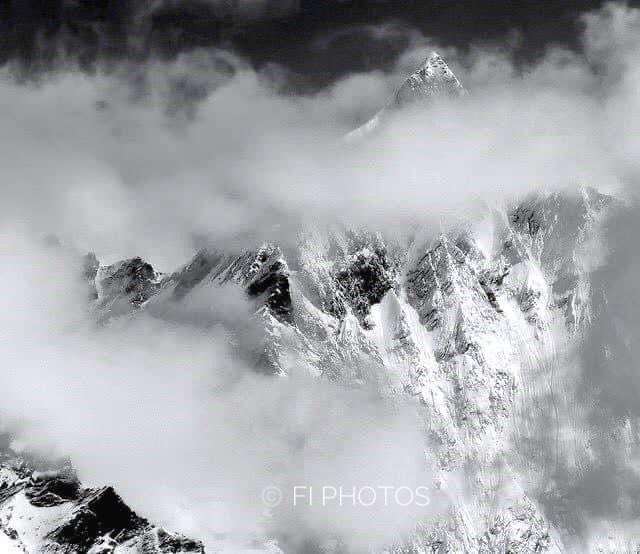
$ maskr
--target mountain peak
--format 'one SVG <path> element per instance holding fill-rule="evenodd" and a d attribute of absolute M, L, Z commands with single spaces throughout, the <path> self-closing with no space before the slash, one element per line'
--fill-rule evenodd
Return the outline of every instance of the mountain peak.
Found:
<path fill-rule="evenodd" d="M 433 51 L 425 60 L 418 70 L 415 72 L 423 72 L 426 74 L 433 76 L 439 76 L 443 78 L 452 78 L 459 83 L 459 82 L 445 61 L 437 52 Z"/>
<path fill-rule="evenodd" d="M 434 50 L 425 60 L 422 66 L 424 69 L 437 67 L 441 67 L 443 66 L 448 69 L 448 67 L 446 63 L 440 55 Z"/>
<path fill-rule="evenodd" d="M 409 76 L 397 91 L 394 100 L 395 105 L 402 106 L 420 100 L 424 101 L 439 96 L 460 96 L 466 93 L 462 85 L 441 56 L 437 52 L 433 51 L 419 68 Z"/>
<path fill-rule="evenodd" d="M 437 52 L 433 51 L 425 60 L 402 84 L 397 90 L 386 106 L 365 124 L 347 134 L 345 138 L 349 141 L 363 137 L 378 126 L 389 110 L 421 102 L 425 103 L 435 98 L 442 97 L 451 97 L 464 96 L 466 92 L 462 85 L 443 59 Z"/>

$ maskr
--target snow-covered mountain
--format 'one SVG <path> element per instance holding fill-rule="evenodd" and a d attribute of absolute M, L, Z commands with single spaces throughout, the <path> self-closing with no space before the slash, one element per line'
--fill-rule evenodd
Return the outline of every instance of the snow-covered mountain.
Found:
<path fill-rule="evenodd" d="M 384 107 L 369 120 L 359 127 L 346 135 L 345 140 L 350 141 L 356 140 L 370 133 L 379 127 L 392 112 L 408 105 L 422 102 L 427 103 L 435 98 L 446 96 L 456 97 L 467 94 L 463 86 L 438 53 L 432 52 L 425 60 L 423 64 L 411 74 L 395 92 Z"/>
<path fill-rule="evenodd" d="M 558 344 L 556 328 L 563 328 L 563 341 L 577 336 L 593 316 L 594 306 L 582 263 L 603 218 L 614 201 L 590 188 L 576 194 L 556 193 L 531 197 L 507 212 L 496 211 L 458 231 L 424 241 L 415 237 L 408 245 L 386 244 L 382 236 L 350 230 L 308 230 L 300 234 L 297 247 L 285 252 L 273 243 L 236 254 L 212 250 L 199 251 L 188 264 L 169 275 L 158 275 L 149 264 L 137 258 L 99 267 L 89 256 L 87 276 L 95 291 L 94 310 L 103 319 L 144 311 L 161 316 L 165 304 L 179 303 L 198 290 L 231 282 L 241 285 L 255 302 L 257 317 L 265 329 L 253 359 L 257 371 L 284 376 L 301 368 L 315 376 L 356 384 L 372 382 L 391 393 L 415 396 L 425 414 L 440 473 L 441 486 L 447 488 L 447 477 L 464 468 L 474 486 L 467 500 L 431 528 L 416 531 L 406 544 L 394 545 L 394 552 L 531 552 L 559 550 L 560 537 L 525 491 L 517 463 L 511 452 L 512 429 L 524 396 L 533 385 L 533 371 Z M 56 551 L 73 552 L 73 541 L 83 541 L 97 552 L 109 552 L 108 545 L 118 545 L 114 552 L 200 551 L 198 543 L 158 530 L 131 512 L 112 489 L 87 491 L 58 472 L 16 472 L 7 465 L 0 514 L 7 540 L 20 545 L 61 543 Z M 113 507 L 100 512 L 92 506 L 105 496 Z M 89 503 L 94 523 L 79 523 Z M 507 464 L 496 482 L 495 464 Z M 129 514 L 112 523 L 112 511 Z M 175 548 L 162 550 L 163 541 Z"/>
<path fill-rule="evenodd" d="M 600 292 L 593 289 L 589 276 L 590 257 L 601 239 L 603 221 L 619 202 L 588 187 L 575 192 L 538 193 L 505 210 L 497 208 L 451 232 L 434 236 L 416 234 L 405 242 L 394 242 L 380 234 L 355 229 L 309 227 L 301 230 L 293 245 L 263 244 L 241 252 L 204 248 L 186 265 L 167 275 L 160 274 L 147 262 L 137 257 L 106 266 L 88 254 L 83 270 L 90 289 L 89 305 L 100 321 L 144 312 L 158 318 L 199 291 L 232 283 L 241 286 L 255 306 L 255 318 L 263 332 L 246 350 L 256 371 L 285 378 L 295 371 L 356 386 L 371 383 L 386 394 L 407 396 L 420 406 L 437 464 L 437 486 L 446 491 L 453 488 L 454 475 L 464 470 L 468 487 L 463 496 L 452 491 L 450 511 L 417 528 L 411 536 L 387 547 L 393 553 L 461 552 L 557 552 L 569 549 L 566 530 L 559 527 L 560 518 L 548 517 L 540 499 L 545 483 L 533 474 L 537 467 L 517 443 L 526 433 L 523 411 L 532 415 L 545 408 L 528 401 L 562 383 L 552 359 L 582 337 L 598 310 Z M 203 552 L 201 543 L 158 528 L 132 512 L 113 489 L 84 490 L 69 467 L 50 467 L 15 454 L 7 445 L 0 475 L 0 551 L 5 552 Z M 435 52 L 399 89 L 388 106 L 352 136 L 361 136 L 377 126 L 388 110 L 443 94 L 463 95 L 465 89 Z M 611 538 L 606 536 L 587 540 L 588 548 L 594 551 Z"/>

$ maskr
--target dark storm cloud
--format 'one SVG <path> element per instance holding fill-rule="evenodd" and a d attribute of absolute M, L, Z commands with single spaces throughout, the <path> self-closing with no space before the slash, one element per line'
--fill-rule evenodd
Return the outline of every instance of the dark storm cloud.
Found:
<path fill-rule="evenodd" d="M 0 63 L 14 63 L 22 76 L 30 76 L 44 71 L 73 65 L 85 70 L 95 70 L 97 65 L 108 66 L 116 62 L 137 62 L 146 60 L 151 56 L 171 58 L 199 47 L 213 47 L 224 42 L 226 36 L 232 33 L 235 25 L 259 20 L 266 21 L 295 12 L 298 8 L 297 0 L 100 0 L 93 2 L 81 0 L 11 0 L 0 7 Z"/>
<path fill-rule="evenodd" d="M 376 69 L 389 70 L 396 57 L 418 33 L 458 48 L 480 43 L 494 42 L 513 46 L 518 60 L 531 61 L 551 43 L 577 44 L 581 29 L 578 13 L 602 5 L 600 1 L 549 3 L 523 1 L 516 6 L 511 2 L 428 2 L 307 0 L 37 0 L 9 0 L 0 5 L 0 64 L 11 63 L 21 77 L 33 77 L 52 69 L 73 66 L 89 71 L 123 62 L 136 63 L 154 57 L 169 59 L 196 49 L 210 47 L 232 49 L 258 67 L 275 62 L 294 74 L 305 73 L 306 85 L 315 88 L 325 86 L 349 72 Z"/>

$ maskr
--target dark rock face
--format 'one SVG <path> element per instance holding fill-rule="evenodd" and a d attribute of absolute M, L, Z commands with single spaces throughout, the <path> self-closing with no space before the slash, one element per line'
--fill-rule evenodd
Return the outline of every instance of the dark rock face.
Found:
<path fill-rule="evenodd" d="M 65 472 L 51 471 L 42 473 L 35 472 L 28 483 L 25 488 L 25 495 L 31 504 L 37 507 L 49 507 L 61 504 L 70 500 L 75 500 L 79 498 L 80 494 L 80 484 L 74 473 L 70 472 Z"/>
<path fill-rule="evenodd" d="M 533 237 L 538 233 L 541 227 L 542 223 L 539 219 L 540 216 L 533 207 L 525 206 L 519 206 L 511 215 L 511 221 L 514 226 L 515 227 L 523 230 Z"/>
<path fill-rule="evenodd" d="M 173 294 L 174 299 L 178 300 L 184 297 L 190 291 L 207 277 L 211 275 L 212 271 L 224 261 L 225 257 L 222 253 L 214 252 L 205 249 L 198 252 L 190 262 L 180 270 L 170 276 L 166 282 L 176 282 Z"/>
<path fill-rule="evenodd" d="M 287 323 L 291 322 L 292 305 L 289 281 L 289 269 L 279 248 L 268 243 L 259 249 L 248 268 L 242 272 L 241 279 L 244 283 L 249 296 L 257 298 L 262 297 L 268 307 L 275 316 Z"/>
<path fill-rule="evenodd" d="M 101 280 L 100 285 L 104 293 L 108 295 L 116 295 L 123 294 L 129 296 L 129 301 L 133 304 L 140 304 L 149 298 L 154 291 L 155 273 L 151 265 L 145 262 L 139 257 L 130 259 L 119 262 L 105 269 L 106 276 Z"/>
<path fill-rule="evenodd" d="M 291 302 L 290 289 L 288 277 L 288 272 L 282 261 L 276 261 L 269 265 L 267 271 L 251 281 L 247 287 L 247 291 L 250 296 L 256 296 L 265 295 L 267 305 L 275 315 L 289 322 L 291 315 Z"/>
<path fill-rule="evenodd" d="M 277 319 L 290 323 L 292 306 L 291 301 L 289 279 L 289 269 L 280 249 L 276 245 L 266 244 L 255 251 L 246 251 L 236 256 L 208 250 L 202 250 L 185 266 L 162 282 L 162 287 L 175 283 L 173 294 L 175 300 L 181 299 L 200 283 L 205 281 L 218 283 L 235 282 L 244 287 L 249 297 L 262 300 Z"/>
<path fill-rule="evenodd" d="M 338 286 L 346 302 L 353 310 L 356 315 L 363 321 L 369 313 L 372 305 L 379 303 L 387 292 L 395 285 L 395 273 L 387 255 L 386 247 L 376 246 L 372 249 L 365 247 L 353 254 L 349 259 L 339 270 L 336 275 Z"/>
<path fill-rule="evenodd" d="M 109 318 L 124 314 L 136 309 L 158 291 L 159 287 L 157 275 L 152 266 L 138 257 L 120 261 L 109 266 L 99 268 L 95 279 L 96 289 L 98 293 L 97 307 L 104 317 Z"/>
<path fill-rule="evenodd" d="M 87 552 L 99 537 L 108 533 L 121 539 L 131 537 L 147 525 L 147 521 L 135 514 L 122 500 L 115 492 L 112 487 L 106 487 L 95 491 L 88 491 L 80 506 L 69 520 L 50 533 L 49 538 L 55 542 L 75 548 L 74 552 Z"/>
<path fill-rule="evenodd" d="M 170 533 L 161 528 L 147 531 L 138 541 L 136 546 L 140 554 L 173 553 L 183 553 L 204 554 L 205 550 L 201 542 L 190 539 L 181 535 Z"/>

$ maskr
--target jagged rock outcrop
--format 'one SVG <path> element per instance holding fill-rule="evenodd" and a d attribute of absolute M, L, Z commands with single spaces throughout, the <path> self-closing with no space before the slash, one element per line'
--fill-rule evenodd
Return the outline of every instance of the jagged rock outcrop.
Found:
<path fill-rule="evenodd" d="M 36 461 L 19 456 L 10 457 L 5 450 L 2 466 L 2 482 L 0 486 L 0 550 L 4 553 L 43 553 L 76 554 L 83 553 L 98 554 L 134 552 L 148 554 L 166 554 L 173 553 L 196 554 L 205 552 L 202 543 L 155 527 L 131 510 L 112 487 L 89 489 L 82 487 L 75 474 L 67 463 L 56 469 L 41 471 L 32 468 L 47 465 L 45 460 Z"/>
<path fill-rule="evenodd" d="M 369 324 L 366 319 L 372 306 L 380 302 L 388 291 L 392 289 L 395 283 L 394 267 L 388 257 L 385 245 L 375 245 L 363 246 L 349 256 L 338 268 L 335 277 L 341 297 L 353 311 L 366 328 Z M 346 311 L 343 306 L 342 312 L 338 311 L 337 315 L 345 315 Z"/>
<path fill-rule="evenodd" d="M 139 306 L 149 299 L 157 290 L 159 276 L 150 264 L 138 257 L 129 259 L 120 261 L 110 265 L 98 268 L 94 279 L 97 295 L 97 308 L 104 317 L 112 317 L 124 314 Z"/>
<path fill-rule="evenodd" d="M 290 321 L 291 311 L 291 299 L 289 287 L 289 269 L 281 251 L 278 247 L 270 244 L 265 244 L 254 251 L 247 251 L 237 254 L 206 250 L 199 251 L 189 263 L 160 282 L 159 287 L 164 290 L 170 289 L 172 298 L 178 301 L 196 287 L 211 284 L 235 283 L 243 287 L 249 296 L 266 305 L 276 317 L 284 321 Z"/>

